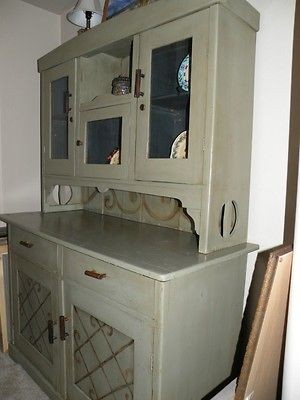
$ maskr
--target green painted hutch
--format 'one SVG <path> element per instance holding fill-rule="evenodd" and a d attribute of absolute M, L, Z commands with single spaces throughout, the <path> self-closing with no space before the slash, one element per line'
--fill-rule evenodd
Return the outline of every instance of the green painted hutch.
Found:
<path fill-rule="evenodd" d="M 246 243 L 249 196 L 255 43 L 260 18 L 256 10 L 244 0 L 161 0 L 115 17 L 65 43 L 40 59 L 38 65 L 41 77 L 42 212 L 2 215 L 9 228 L 10 276 L 12 323 L 10 355 L 23 366 L 51 398 L 57 400 L 199 400 L 230 375 L 242 316 L 247 254 L 258 247 Z M 123 95 L 112 94 L 112 81 L 119 76 L 126 77 L 130 86 Z"/>

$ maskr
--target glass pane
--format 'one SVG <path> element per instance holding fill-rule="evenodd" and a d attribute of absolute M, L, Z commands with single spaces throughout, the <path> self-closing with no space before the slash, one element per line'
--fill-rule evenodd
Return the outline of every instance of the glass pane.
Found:
<path fill-rule="evenodd" d="M 104 120 L 91 121 L 87 123 L 87 139 L 86 149 L 87 147 L 86 160 L 87 164 L 121 164 L 121 146 L 122 124 L 122 117 L 117 117 L 119 118 L 103 119 Z"/>
<path fill-rule="evenodd" d="M 74 306 L 74 372 L 75 384 L 91 399 L 122 399 L 133 400 L 134 376 L 134 341 L 119 331 L 78 308 Z"/>
<path fill-rule="evenodd" d="M 50 290 L 46 288 L 20 271 L 18 273 L 19 286 L 18 301 L 20 320 L 20 334 L 45 357 L 52 363 L 53 357 L 52 349 L 48 339 L 48 320 L 52 320 L 51 301 L 51 294 Z"/>
<path fill-rule="evenodd" d="M 68 110 L 66 109 L 66 105 L 69 94 L 68 89 L 68 77 L 63 77 L 51 83 L 51 159 L 68 159 Z"/>
<path fill-rule="evenodd" d="M 189 107 L 190 101 L 190 83 L 192 48 L 192 39 L 188 39 L 159 48 L 154 49 L 152 53 L 151 96 L 150 123 L 149 154 L 149 158 L 188 158 L 188 152 Z"/>

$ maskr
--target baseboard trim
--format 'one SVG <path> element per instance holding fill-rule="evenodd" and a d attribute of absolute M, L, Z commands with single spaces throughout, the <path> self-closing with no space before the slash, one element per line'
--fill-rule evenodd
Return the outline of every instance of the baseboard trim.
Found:
<path fill-rule="evenodd" d="M 32 364 L 28 360 L 14 345 L 10 343 L 9 346 L 9 352 L 8 350 L 9 355 L 15 362 L 20 364 L 37 384 L 48 396 L 52 400 L 63 400 L 60 394 L 56 392 L 50 384 Z"/>

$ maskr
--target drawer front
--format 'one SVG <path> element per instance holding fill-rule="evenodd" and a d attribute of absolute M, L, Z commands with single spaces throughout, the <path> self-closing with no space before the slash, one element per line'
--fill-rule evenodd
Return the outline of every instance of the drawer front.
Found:
<path fill-rule="evenodd" d="M 132 272 L 125 270 L 121 268 L 78 252 L 64 248 L 63 274 L 65 279 L 72 280 L 85 287 L 91 289 L 108 298 L 116 302 L 147 316 L 153 316 L 154 310 L 154 280 Z"/>
<path fill-rule="evenodd" d="M 13 226 L 11 226 L 9 240 L 10 245 L 10 249 L 21 256 L 34 263 L 40 264 L 47 267 L 51 270 L 57 269 L 57 245 L 49 241 L 38 236 Z"/>

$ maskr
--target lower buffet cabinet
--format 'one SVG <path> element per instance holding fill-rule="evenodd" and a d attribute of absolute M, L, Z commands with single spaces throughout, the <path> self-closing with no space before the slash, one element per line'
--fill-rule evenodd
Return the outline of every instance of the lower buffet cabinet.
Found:
<path fill-rule="evenodd" d="M 80 252 L 41 238 L 24 230 L 10 226 L 10 248 L 13 337 L 9 352 L 16 361 L 21 363 L 51 399 L 90 400 L 199 400 L 230 374 L 241 321 L 247 250 L 212 259 L 189 273 L 180 272 L 176 278 L 165 281 L 156 280 L 103 261 Z M 39 245 L 44 250 L 49 243 L 48 251 L 39 252 Z M 56 265 L 53 261 L 53 251 L 57 254 Z M 52 264 L 47 266 L 47 256 Z"/>

